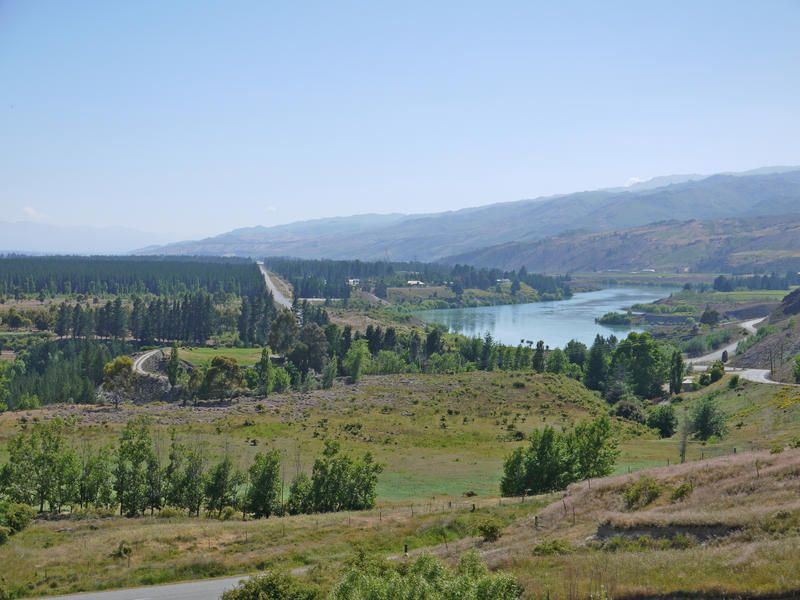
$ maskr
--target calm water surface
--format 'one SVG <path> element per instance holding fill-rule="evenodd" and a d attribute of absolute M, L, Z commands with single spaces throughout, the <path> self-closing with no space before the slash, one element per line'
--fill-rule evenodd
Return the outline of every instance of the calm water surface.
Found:
<path fill-rule="evenodd" d="M 639 329 L 631 327 L 609 327 L 595 323 L 595 319 L 610 311 L 619 311 L 634 304 L 650 302 L 668 296 L 679 288 L 655 287 L 616 287 L 598 291 L 576 294 L 568 300 L 512 305 L 471 308 L 420 311 L 415 314 L 426 322 L 444 324 L 450 331 L 472 336 L 483 336 L 488 330 L 496 340 L 506 344 L 515 345 L 522 340 L 542 340 L 551 347 L 563 347 L 570 339 L 576 339 L 590 346 L 598 332 L 605 336 L 612 334 L 621 337 Z"/>

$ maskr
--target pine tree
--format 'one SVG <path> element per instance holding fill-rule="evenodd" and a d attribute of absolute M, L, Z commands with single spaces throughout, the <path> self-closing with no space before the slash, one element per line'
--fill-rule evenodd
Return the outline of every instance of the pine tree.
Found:
<path fill-rule="evenodd" d="M 170 351 L 170 355 L 166 367 L 169 384 L 174 388 L 178 381 L 181 369 L 181 365 L 179 357 L 179 352 L 177 343 L 174 343 Z"/>
<path fill-rule="evenodd" d="M 680 393 L 682 389 L 685 367 L 682 355 L 679 350 L 675 350 L 672 355 L 670 366 L 669 379 L 670 394 L 676 394 Z"/>
<path fill-rule="evenodd" d="M 545 346 L 543 341 L 539 340 L 536 345 L 536 349 L 534 353 L 532 364 L 534 370 L 540 373 L 545 372 Z"/>
<path fill-rule="evenodd" d="M 605 389 L 609 366 L 605 340 L 598 334 L 589 352 L 584 380 L 585 386 L 591 390 L 602 391 Z"/>

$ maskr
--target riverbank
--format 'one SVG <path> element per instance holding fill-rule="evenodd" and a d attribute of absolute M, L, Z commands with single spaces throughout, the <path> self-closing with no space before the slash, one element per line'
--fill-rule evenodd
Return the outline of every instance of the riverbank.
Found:
<path fill-rule="evenodd" d="M 436 310 L 417 311 L 413 314 L 424 322 L 446 326 L 449 331 L 471 336 L 484 336 L 488 331 L 496 341 L 516 346 L 521 340 L 542 340 L 551 347 L 562 347 L 573 338 L 590 346 L 597 334 L 605 336 L 614 335 L 620 337 L 642 329 L 634 325 L 613 326 L 598 324 L 595 320 L 610 312 L 621 311 L 634 304 L 652 302 L 668 296 L 680 288 L 672 287 L 616 287 L 590 292 L 576 293 L 569 299 L 522 304 Z"/>

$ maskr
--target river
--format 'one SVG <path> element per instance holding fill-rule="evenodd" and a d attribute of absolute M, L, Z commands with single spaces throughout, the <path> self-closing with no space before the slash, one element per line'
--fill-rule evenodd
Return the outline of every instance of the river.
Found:
<path fill-rule="evenodd" d="M 679 288 L 657 287 L 638 287 L 626 286 L 576 294 L 567 300 L 511 305 L 420 311 L 414 314 L 425 322 L 445 325 L 450 331 L 472 336 L 483 336 L 488 330 L 496 341 L 515 346 L 522 340 L 543 341 L 551 347 L 562 347 L 573 338 L 590 346 L 598 333 L 607 336 L 613 334 L 620 338 L 639 328 L 625 326 L 606 326 L 597 324 L 594 320 L 608 312 L 619 311 L 634 304 L 651 302 L 668 296 Z"/>

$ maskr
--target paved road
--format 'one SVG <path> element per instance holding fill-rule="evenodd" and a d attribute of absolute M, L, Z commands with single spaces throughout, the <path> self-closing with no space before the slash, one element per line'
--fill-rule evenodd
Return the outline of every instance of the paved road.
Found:
<path fill-rule="evenodd" d="M 218 600 L 224 591 L 234 588 L 245 576 L 220 579 L 214 579 L 184 583 L 106 591 L 53 597 L 53 595 L 47 598 L 57 598 L 61 600 L 193 600 Z"/>
<path fill-rule="evenodd" d="M 292 302 L 284 296 L 280 290 L 275 285 L 271 279 L 267 270 L 263 262 L 258 261 L 257 264 L 264 278 L 266 284 L 268 288 L 272 293 L 275 302 L 280 306 L 289 310 L 292 310 Z"/>
<path fill-rule="evenodd" d="M 709 364 L 722 359 L 722 355 L 726 350 L 731 358 L 735 353 L 738 343 L 738 341 L 721 348 L 716 351 L 690 360 L 694 365 Z M 740 326 L 751 335 L 755 335 L 757 332 L 756 325 L 757 325 L 766 319 L 764 317 L 740 323 Z"/>
<path fill-rule="evenodd" d="M 796 386 L 792 384 L 774 381 L 769 378 L 770 373 L 769 369 L 740 368 L 726 367 L 726 371 L 737 374 L 744 380 L 765 384 L 782 385 Z M 722 358 L 722 354 L 726 349 L 731 357 L 735 352 L 738 341 L 712 353 L 690 360 L 695 371 L 704 371 L 708 368 L 710 364 Z M 765 317 L 744 322 L 739 325 L 750 334 L 754 336 L 757 332 L 756 325 L 765 320 Z"/>
<path fill-rule="evenodd" d="M 153 375 L 144 369 L 144 364 L 153 356 L 161 351 L 160 349 L 153 349 L 142 354 L 135 358 L 134 361 L 133 368 L 134 372 L 140 375 Z"/>

